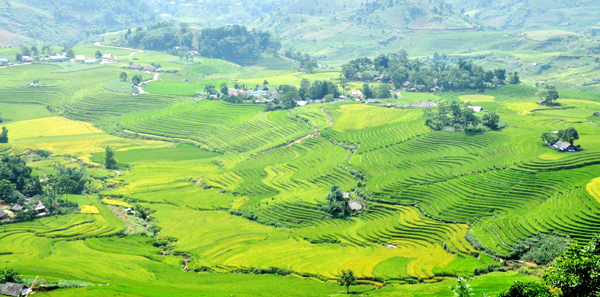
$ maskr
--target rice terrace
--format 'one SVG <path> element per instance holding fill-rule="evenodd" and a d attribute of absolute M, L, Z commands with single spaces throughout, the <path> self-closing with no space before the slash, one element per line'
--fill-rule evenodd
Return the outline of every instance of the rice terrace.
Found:
<path fill-rule="evenodd" d="M 598 3 L 588 0 L 576 3 L 509 0 L 491 4 L 485 1 L 301 0 L 266 1 L 110 0 L 105 2 L 9 0 L 0 5 L 0 255 L 0 296 L 428 296 L 566 296 L 600 296 L 600 52 Z"/>

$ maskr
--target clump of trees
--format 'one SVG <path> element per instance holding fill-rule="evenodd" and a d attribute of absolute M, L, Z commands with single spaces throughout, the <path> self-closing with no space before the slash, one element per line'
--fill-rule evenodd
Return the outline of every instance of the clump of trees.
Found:
<path fill-rule="evenodd" d="M 350 213 L 348 209 L 348 200 L 344 199 L 342 189 L 337 185 L 332 185 L 331 190 L 326 196 L 327 204 L 322 206 L 322 210 L 330 214 L 336 218 L 343 218 L 347 217 Z"/>
<path fill-rule="evenodd" d="M 551 145 L 555 143 L 559 140 L 561 140 L 569 143 L 574 145 L 574 141 L 579 139 L 579 135 L 577 130 L 572 127 L 570 127 L 564 130 L 559 130 L 557 134 L 547 132 L 542 134 L 541 138 L 546 144 Z"/>
<path fill-rule="evenodd" d="M 410 82 L 408 89 L 418 91 L 428 91 L 435 88 L 443 90 L 461 90 L 468 89 L 483 90 L 488 87 L 504 84 L 507 78 L 505 69 L 485 70 L 480 66 L 476 66 L 472 62 L 461 59 L 454 65 L 450 65 L 436 59 L 428 65 L 417 59 L 410 60 L 405 50 L 387 55 L 382 54 L 374 59 L 364 57 L 353 60 L 342 66 L 342 77 L 350 81 L 361 81 L 368 80 L 374 75 L 378 75 L 382 82 L 391 84 L 396 88 L 404 87 L 406 82 Z M 519 83 L 518 73 L 511 73 L 507 83 Z"/>
<path fill-rule="evenodd" d="M 21 283 L 22 281 L 22 276 L 16 271 L 12 268 L 5 268 L 4 270 L 0 270 L 0 283 L 5 283 L 9 282 L 14 283 Z"/>
<path fill-rule="evenodd" d="M 469 104 L 461 104 L 457 102 L 453 102 L 449 103 L 445 102 L 441 102 L 435 111 L 432 109 L 425 109 L 424 112 L 428 118 L 425 123 L 433 129 L 440 131 L 447 127 L 451 127 L 458 131 L 481 131 L 487 129 L 496 130 L 500 128 L 500 117 L 494 112 L 484 115 L 481 120 L 475 113 L 473 109 L 469 108 Z"/>
<path fill-rule="evenodd" d="M 563 254 L 571 244 L 570 239 L 556 235 L 550 235 L 539 233 L 532 237 L 522 240 L 512 246 L 513 251 L 510 256 L 514 259 L 522 259 L 529 262 L 533 262 L 539 265 L 546 265 L 550 263 L 559 256 Z"/>
<path fill-rule="evenodd" d="M 268 32 L 257 30 L 249 30 L 244 26 L 236 25 L 211 29 L 207 28 L 200 30 L 190 28 L 187 24 L 183 23 L 179 26 L 175 26 L 167 22 L 163 22 L 150 25 L 144 29 L 140 27 L 133 31 L 129 30 L 121 39 L 121 44 L 138 48 L 168 51 L 172 54 L 180 56 L 185 55 L 191 50 L 197 50 L 199 54 L 206 57 L 222 59 L 245 65 L 255 63 L 263 53 L 279 51 L 281 46 L 280 42 Z"/>
<path fill-rule="evenodd" d="M 548 85 L 546 85 L 546 87 L 538 91 L 537 94 L 540 99 L 540 103 L 542 104 L 551 105 L 556 105 L 557 103 L 556 101 L 560 98 L 559 94 L 557 90 L 554 86 Z"/>

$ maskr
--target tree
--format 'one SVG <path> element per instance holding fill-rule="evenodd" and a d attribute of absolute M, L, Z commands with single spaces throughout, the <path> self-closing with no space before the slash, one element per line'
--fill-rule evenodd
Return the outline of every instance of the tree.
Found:
<path fill-rule="evenodd" d="M 225 82 L 221 84 L 220 87 L 221 94 L 226 95 L 228 95 L 228 86 L 226 82 Z"/>
<path fill-rule="evenodd" d="M 31 53 L 30 49 L 26 47 L 22 47 L 21 50 L 22 54 L 25 56 L 30 56 L 31 54 Z"/>
<path fill-rule="evenodd" d="M 347 294 L 351 294 L 349 292 L 349 287 L 352 286 L 357 285 L 356 278 L 353 271 L 351 270 L 342 270 L 342 274 L 338 281 L 340 285 L 341 286 L 346 287 L 347 291 Z"/>
<path fill-rule="evenodd" d="M 68 48 L 66 52 L 68 57 L 73 58 L 75 58 L 75 54 L 76 55 L 73 49 L 72 48 Z"/>
<path fill-rule="evenodd" d="M 564 255 L 558 258 L 553 266 L 547 270 L 544 276 L 544 280 L 549 286 L 560 289 L 564 296 L 575 297 L 586 297 L 597 296 L 600 292 L 600 254 L 600 236 L 596 234 L 589 244 L 583 247 L 576 243 L 571 246 Z"/>
<path fill-rule="evenodd" d="M 549 288 L 537 282 L 532 281 L 524 282 L 519 281 L 515 281 L 508 290 L 505 291 L 500 294 L 499 297 L 549 297 L 553 296 Z"/>
<path fill-rule="evenodd" d="M 458 277 L 458 283 L 457 285 L 454 289 L 454 296 L 459 297 L 469 297 L 474 296 L 474 294 L 470 285 L 470 284 L 467 283 L 467 279 L 466 279 L 462 277 Z"/>
<path fill-rule="evenodd" d="M 114 151 L 111 146 L 107 146 L 105 150 L 105 165 L 106 169 L 113 170 L 118 168 L 117 165 L 117 160 L 116 160 Z"/>
<path fill-rule="evenodd" d="M 500 83 L 504 83 L 504 82 L 506 79 L 506 69 L 499 68 L 494 70 L 494 76 L 498 79 Z"/>
<path fill-rule="evenodd" d="M 126 72 L 121 72 L 120 76 L 120 80 L 124 82 L 126 82 L 128 78 L 128 76 Z"/>
<path fill-rule="evenodd" d="M 131 80 L 132 84 L 136 85 L 136 86 L 141 84 L 142 80 L 142 76 L 140 75 L 134 75 Z"/>
<path fill-rule="evenodd" d="M 16 56 L 15 57 L 17 62 L 22 62 L 22 57 L 24 56 L 20 53 L 16 53 Z"/>
<path fill-rule="evenodd" d="M 342 218 L 348 216 L 348 208 L 347 210 L 348 201 L 344 200 L 342 189 L 337 185 L 332 185 L 330 192 L 326 194 L 326 199 L 329 204 L 322 206 L 322 210 L 332 215 L 336 218 Z"/>
<path fill-rule="evenodd" d="M 545 89 L 540 89 L 537 93 L 538 97 L 543 100 L 547 103 L 551 104 L 553 103 L 560 98 L 558 92 L 554 86 L 546 85 Z"/>
<path fill-rule="evenodd" d="M 11 268 L 5 268 L 5 270 L 0 271 L 0 283 L 5 283 L 9 282 L 14 283 L 19 283 L 23 280 L 22 279 L 21 275 L 13 269 Z"/>
<path fill-rule="evenodd" d="M 38 47 L 32 46 L 30 51 L 31 51 L 32 56 L 38 56 L 39 54 L 39 50 L 36 48 Z"/>
<path fill-rule="evenodd" d="M 9 140 L 8 135 L 9 130 L 5 127 L 2 127 L 2 132 L 0 134 L 0 143 L 8 143 Z"/>
<path fill-rule="evenodd" d="M 365 99 L 375 98 L 372 90 L 371 89 L 369 84 L 364 84 L 363 87 L 363 94 Z"/>
<path fill-rule="evenodd" d="M 382 84 L 378 86 L 376 91 L 377 97 L 378 98 L 390 98 L 390 96 L 392 89 L 390 85 L 388 84 Z"/>
<path fill-rule="evenodd" d="M 558 140 L 558 136 L 552 133 L 551 133 L 545 132 L 547 133 L 543 133 L 541 137 L 544 142 L 551 145 L 557 142 Z"/>
<path fill-rule="evenodd" d="M 15 195 L 16 188 L 15 184 L 11 183 L 10 181 L 6 179 L 2 179 L 1 181 L 0 179 L 0 199 L 3 200 L 8 203 L 13 203 L 17 202 L 19 196 Z"/>
<path fill-rule="evenodd" d="M 491 129 L 491 130 L 495 130 L 498 129 L 499 119 L 500 119 L 499 115 L 496 114 L 496 112 L 492 112 L 483 116 L 483 125 Z"/>
<path fill-rule="evenodd" d="M 265 79 L 263 83 L 263 86 L 266 86 L 270 83 Z"/>
<path fill-rule="evenodd" d="M 574 141 L 579 139 L 579 135 L 577 130 L 575 128 L 571 127 L 570 127 L 565 130 L 563 130 L 559 131 L 558 136 L 559 139 L 565 141 L 569 143 L 574 144 Z"/>
<path fill-rule="evenodd" d="M 98 50 L 95 54 L 96 58 L 100 59 L 101 57 L 102 59 L 103 54 Z"/>
<path fill-rule="evenodd" d="M 508 79 L 508 83 L 511 84 L 518 84 L 520 83 L 520 79 L 517 72 L 516 71 L 511 73 L 510 72 Z"/>
<path fill-rule="evenodd" d="M 216 86 L 213 84 L 206 84 L 204 88 L 204 92 L 208 95 L 212 95 L 216 94 Z"/>

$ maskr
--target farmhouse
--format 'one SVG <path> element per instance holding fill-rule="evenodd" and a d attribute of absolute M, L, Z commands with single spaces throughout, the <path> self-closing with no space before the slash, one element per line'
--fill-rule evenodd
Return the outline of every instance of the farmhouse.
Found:
<path fill-rule="evenodd" d="M 85 60 L 85 64 L 92 64 L 97 62 L 97 59 L 93 58 L 89 58 Z"/>
<path fill-rule="evenodd" d="M 59 55 L 55 56 L 51 56 L 48 58 L 50 62 L 65 62 L 69 60 L 69 58 L 65 56 Z"/>
<path fill-rule="evenodd" d="M 108 60 L 106 61 L 110 60 L 110 61 L 118 59 L 117 58 L 117 57 L 111 54 L 105 54 L 102 56 L 102 60 Z"/>
<path fill-rule="evenodd" d="M 480 106 L 468 106 L 468 108 L 473 110 L 473 111 L 478 113 L 483 112 L 483 108 Z"/>
<path fill-rule="evenodd" d="M 363 208 L 362 204 L 359 202 L 350 202 L 348 205 L 348 209 L 352 212 L 354 212 L 361 211 Z"/>
<path fill-rule="evenodd" d="M 308 104 L 308 102 L 306 101 L 297 101 L 297 106 L 303 106 Z"/>
<path fill-rule="evenodd" d="M 256 97 L 259 97 L 267 93 L 268 92 L 263 90 L 260 90 L 252 92 L 252 95 Z"/>
<path fill-rule="evenodd" d="M 360 91 L 353 91 L 350 96 L 357 99 L 362 99 L 364 96 L 362 92 Z"/>
<path fill-rule="evenodd" d="M 30 293 L 30 289 L 26 287 L 22 284 L 8 282 L 4 284 L 0 284 L 0 295 L 9 296 L 16 296 L 14 297 L 22 296 L 26 296 Z"/>
<path fill-rule="evenodd" d="M 9 215 L 2 209 L 0 209 L 0 220 L 1 220 L 7 216 Z"/>
<path fill-rule="evenodd" d="M 595 116 L 600 116 L 600 112 L 596 112 L 592 115 Z"/>
<path fill-rule="evenodd" d="M 20 211 L 24 209 L 24 207 L 18 204 L 15 204 L 11 209 L 11 211 L 16 212 L 16 211 Z"/>
<path fill-rule="evenodd" d="M 78 62 L 85 62 L 86 59 L 84 55 L 78 55 L 75 57 L 75 61 Z"/>
<path fill-rule="evenodd" d="M 350 192 L 344 192 L 343 195 L 344 200 L 345 199 L 349 199 L 350 197 Z"/>
<path fill-rule="evenodd" d="M 4 66 L 8 64 L 8 60 L 3 58 L 1 58 L 0 61 L 0 66 Z"/>
<path fill-rule="evenodd" d="M 575 149 L 572 144 L 561 140 L 560 140 L 554 144 L 553 147 L 558 149 L 561 151 L 567 151 L 574 152 L 575 150 Z"/>
<path fill-rule="evenodd" d="M 35 210 L 39 213 L 41 213 L 46 212 L 46 208 L 44 204 L 40 201 L 35 208 Z"/>
<path fill-rule="evenodd" d="M 32 58 L 29 56 L 22 56 L 21 61 L 24 62 L 33 62 L 33 58 Z"/>

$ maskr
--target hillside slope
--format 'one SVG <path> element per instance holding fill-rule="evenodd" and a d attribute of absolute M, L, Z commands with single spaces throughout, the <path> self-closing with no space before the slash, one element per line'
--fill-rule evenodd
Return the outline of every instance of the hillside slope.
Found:
<path fill-rule="evenodd" d="M 154 13 L 146 3 L 141 0 L 116 0 L 94 1 L 60 0 L 5 0 L 0 2 L 0 29 L 34 39 L 59 45 L 68 44 L 76 44 L 90 36 L 112 31 L 120 30 L 129 27 L 154 21 L 156 17 Z"/>
<path fill-rule="evenodd" d="M 600 9 L 600 2 L 593 0 L 550 0 L 546 1 L 540 0 L 499 0 L 495 1 L 487 0 L 445 0 L 458 9 L 462 11 L 474 21 L 480 23 L 485 26 L 505 30 L 513 30 L 549 28 L 556 28 L 572 30 L 579 30 L 598 25 L 600 20 L 596 14 Z"/>

